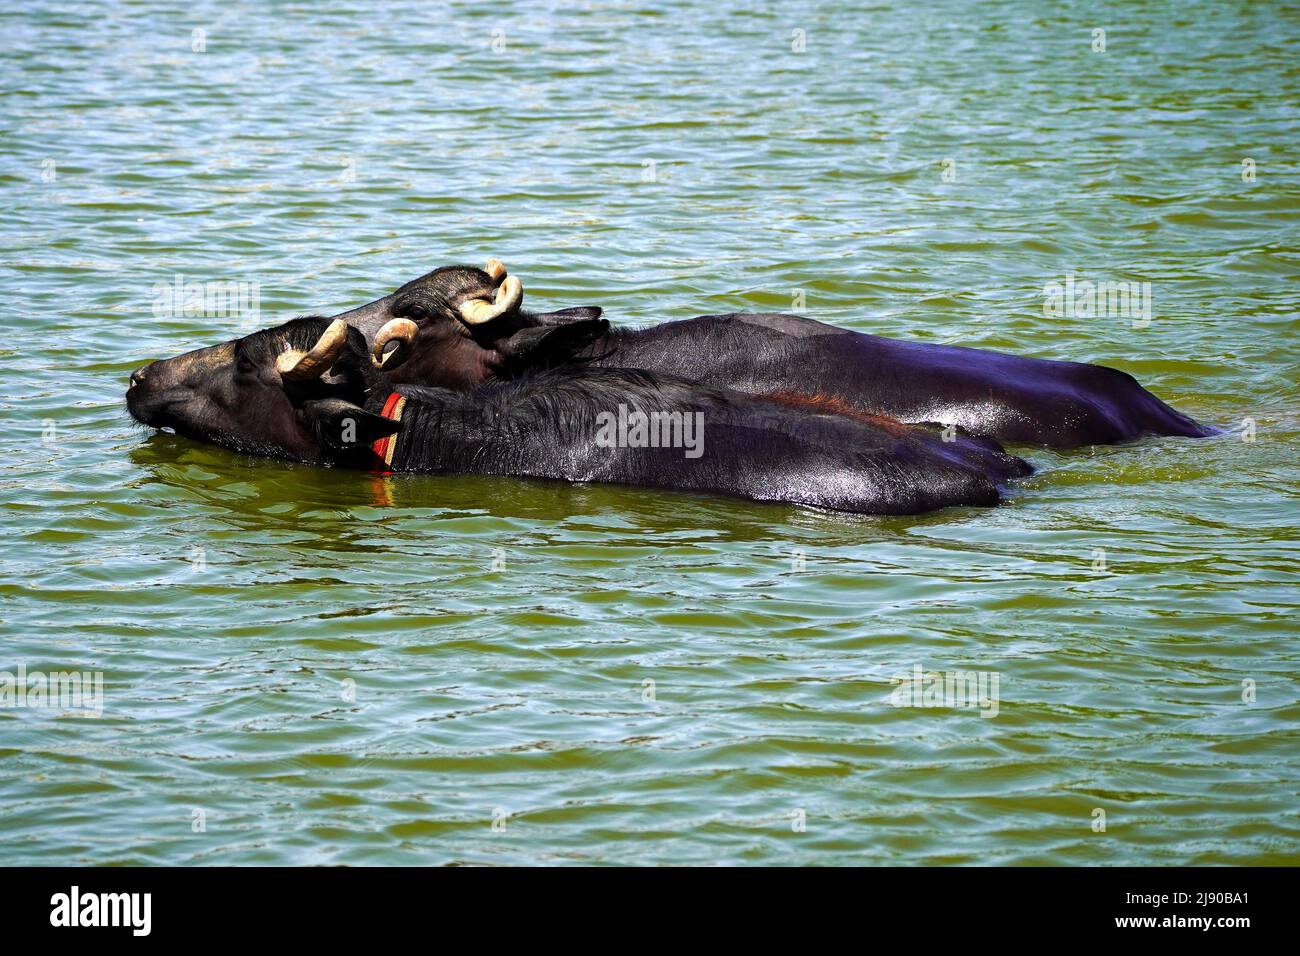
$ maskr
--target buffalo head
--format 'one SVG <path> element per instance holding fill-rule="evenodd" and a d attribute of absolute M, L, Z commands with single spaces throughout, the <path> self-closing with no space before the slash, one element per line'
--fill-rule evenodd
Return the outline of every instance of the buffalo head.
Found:
<path fill-rule="evenodd" d="M 396 430 L 395 423 L 356 408 L 382 372 L 376 371 L 363 335 L 342 321 L 311 317 L 296 320 L 225 343 L 145 365 L 132 373 L 126 397 L 130 414 L 143 425 L 171 429 L 180 435 L 247 453 L 314 462 L 338 461 L 350 452 L 364 454 L 367 444 Z M 347 412 L 351 424 L 346 429 L 338 419 Z"/>
<path fill-rule="evenodd" d="M 371 344 L 373 354 L 393 383 L 432 385 L 464 390 L 492 378 L 507 378 L 564 359 L 608 331 L 608 323 L 600 319 L 600 308 L 574 308 L 548 313 L 532 313 L 523 308 L 523 284 L 500 261 L 490 258 L 483 269 L 466 266 L 444 266 L 402 286 L 393 295 L 336 317 L 361 330 Z"/>

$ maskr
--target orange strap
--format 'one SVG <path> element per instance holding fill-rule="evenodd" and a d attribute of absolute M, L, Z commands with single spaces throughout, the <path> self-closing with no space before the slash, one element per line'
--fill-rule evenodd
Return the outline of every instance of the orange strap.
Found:
<path fill-rule="evenodd" d="M 373 445 L 373 451 L 384 464 L 385 469 L 375 469 L 384 474 L 392 474 L 391 465 L 397 441 L 397 433 L 376 440 Z M 406 398 L 393 391 L 387 398 L 381 413 L 383 417 L 395 421 L 400 421 L 406 402 Z"/>

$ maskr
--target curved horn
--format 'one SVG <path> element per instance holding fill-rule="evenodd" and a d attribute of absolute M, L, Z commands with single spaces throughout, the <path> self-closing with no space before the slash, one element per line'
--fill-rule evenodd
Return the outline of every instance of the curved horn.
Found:
<path fill-rule="evenodd" d="M 507 275 L 507 270 L 504 264 L 497 259 L 493 258 L 489 258 L 484 266 L 484 270 L 492 279 L 494 283 L 499 281 Z"/>
<path fill-rule="evenodd" d="M 376 334 L 371 351 L 372 364 L 377 368 L 391 370 L 402 364 L 408 357 L 419 331 L 416 323 L 406 318 L 394 318 L 385 323 Z M 385 347 L 392 341 L 398 341 L 398 347 L 388 354 L 384 354 Z"/>
<path fill-rule="evenodd" d="M 460 305 L 460 314 L 462 320 L 471 325 L 482 324 L 517 308 L 522 300 L 522 284 L 517 277 L 509 276 L 497 288 L 493 302 L 483 298 L 468 300 Z"/>
<path fill-rule="evenodd" d="M 335 319 L 308 352 L 292 349 L 286 350 L 276 359 L 276 367 L 282 378 L 292 380 L 314 379 L 324 374 L 338 359 L 347 341 L 348 326 L 343 319 Z"/>

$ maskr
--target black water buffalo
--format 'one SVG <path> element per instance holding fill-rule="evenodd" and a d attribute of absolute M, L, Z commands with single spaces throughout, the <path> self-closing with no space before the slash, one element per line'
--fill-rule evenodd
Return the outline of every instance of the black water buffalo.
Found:
<path fill-rule="evenodd" d="M 929 429 L 896 423 L 857 411 L 831 408 L 798 396 L 764 397 L 705 387 L 685 379 L 625 369 L 570 364 L 464 390 L 391 384 L 385 364 L 385 337 L 407 349 L 416 332 L 406 318 L 389 319 L 370 342 L 343 321 L 310 317 L 143 367 L 132 374 L 126 400 L 132 416 L 142 423 L 247 453 L 382 471 L 475 474 L 614 483 L 725 494 L 871 514 L 917 513 L 952 505 L 993 505 L 1006 482 L 1029 473 L 1030 467 L 986 439 L 960 436 L 950 442 Z"/>
<path fill-rule="evenodd" d="M 411 359 L 392 373 L 396 381 L 466 389 L 491 378 L 509 378 L 536 361 L 552 364 L 563 354 L 598 365 L 663 371 L 707 385 L 755 394 L 791 392 L 834 399 L 856 408 L 908 422 L 953 424 L 1001 442 L 1062 448 L 1131 441 L 1147 435 L 1201 437 L 1215 433 L 1160 401 L 1126 373 L 1099 365 L 1029 358 L 979 349 L 896 340 L 838 328 L 797 315 L 736 313 L 702 316 L 641 329 L 610 329 L 596 322 L 600 309 L 570 309 L 536 315 L 522 309 L 522 286 L 494 259 L 483 269 L 445 266 L 407 284 L 390 296 L 339 316 L 371 339 L 393 317 L 407 317 L 419 328 Z"/>

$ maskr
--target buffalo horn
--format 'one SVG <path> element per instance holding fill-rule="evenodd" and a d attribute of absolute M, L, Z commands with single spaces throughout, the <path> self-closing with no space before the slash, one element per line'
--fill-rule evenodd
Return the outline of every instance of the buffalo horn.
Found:
<path fill-rule="evenodd" d="M 305 353 L 296 349 L 285 350 L 277 359 L 276 367 L 282 378 L 292 380 L 302 380 L 318 378 L 326 372 L 337 360 L 346 344 L 348 327 L 343 319 L 335 319 L 328 327 L 311 349 Z"/>
<path fill-rule="evenodd" d="M 492 300 L 484 298 L 471 299 L 461 304 L 460 313 L 462 320 L 470 325 L 475 325 L 485 323 L 517 308 L 522 300 L 522 285 L 518 277 L 508 276 L 498 287 Z"/>
<path fill-rule="evenodd" d="M 418 333 L 418 328 L 416 323 L 406 318 L 394 318 L 385 323 L 376 334 L 371 352 L 372 361 L 375 367 L 391 370 L 401 364 L 409 357 L 409 353 Z M 385 346 L 396 340 L 399 344 L 395 350 L 387 355 L 384 354 Z"/>

